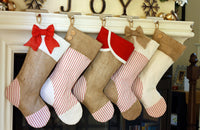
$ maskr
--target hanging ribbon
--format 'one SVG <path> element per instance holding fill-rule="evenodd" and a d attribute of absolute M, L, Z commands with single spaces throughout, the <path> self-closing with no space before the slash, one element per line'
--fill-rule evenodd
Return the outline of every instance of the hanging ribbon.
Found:
<path fill-rule="evenodd" d="M 32 31 L 32 36 L 30 40 L 25 44 L 23 45 L 26 46 L 30 46 L 34 51 L 38 51 L 37 50 L 39 47 L 42 41 L 41 35 L 45 35 L 45 43 L 47 48 L 50 53 L 50 55 L 55 47 L 59 47 L 59 43 L 53 38 L 54 34 L 54 28 L 53 24 L 48 26 L 47 29 L 41 29 L 36 25 L 34 23 Z"/>

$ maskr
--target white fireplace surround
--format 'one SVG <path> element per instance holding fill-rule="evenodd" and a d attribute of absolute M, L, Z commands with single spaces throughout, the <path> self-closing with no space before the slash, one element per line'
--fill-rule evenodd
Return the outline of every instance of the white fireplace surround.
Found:
<path fill-rule="evenodd" d="M 12 130 L 12 106 L 9 102 L 5 97 L 5 87 L 8 86 L 13 78 L 13 74 L 14 54 L 17 53 L 27 53 L 28 48 L 23 46 L 24 43 L 28 41 L 31 36 L 31 31 L 33 24 L 36 24 L 36 17 L 38 13 L 26 12 L 10 12 L 4 11 L 0 13 L 0 130 Z M 193 22 L 173 21 L 159 20 L 159 26 L 160 30 L 171 36 L 182 43 L 184 43 L 185 40 L 194 36 L 191 26 L 193 25 Z M 41 24 L 45 26 L 52 24 L 54 24 L 55 30 L 59 35 L 64 36 L 67 31 L 70 24 L 70 21 L 67 15 L 61 14 L 45 13 L 41 13 L 42 20 Z M 95 16 L 78 15 L 73 17 L 75 17 L 75 21 L 74 26 L 80 30 L 87 33 L 91 35 L 93 34 L 97 34 L 100 30 L 102 23 L 99 17 Z M 107 17 L 106 20 L 106 28 L 118 34 L 124 34 L 124 27 L 129 24 L 126 18 L 112 17 Z M 138 26 L 142 27 L 146 35 L 152 35 L 154 31 L 155 27 L 155 20 L 151 19 L 133 19 L 133 30 Z"/>

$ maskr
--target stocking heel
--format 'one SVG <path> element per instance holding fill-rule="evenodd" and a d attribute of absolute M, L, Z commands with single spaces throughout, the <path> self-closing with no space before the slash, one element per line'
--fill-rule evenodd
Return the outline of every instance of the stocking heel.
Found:
<path fill-rule="evenodd" d="M 12 81 L 12 83 L 8 86 L 10 87 L 7 87 L 5 92 L 7 92 L 5 94 L 7 99 L 9 100 L 11 104 L 12 104 L 16 107 L 18 108 L 19 107 L 20 97 L 20 86 L 18 81 L 17 78 L 16 79 Z"/>
<path fill-rule="evenodd" d="M 44 84 L 40 91 L 40 95 L 45 102 L 50 105 L 53 106 L 54 100 L 55 99 L 54 94 L 54 90 L 51 80 L 48 78 Z"/>

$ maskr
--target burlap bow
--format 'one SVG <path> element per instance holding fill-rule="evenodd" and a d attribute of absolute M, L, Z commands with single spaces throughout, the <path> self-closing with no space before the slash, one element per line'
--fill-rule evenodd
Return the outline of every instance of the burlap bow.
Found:
<path fill-rule="evenodd" d="M 134 43 L 133 37 L 131 36 L 136 36 L 136 39 L 139 44 L 144 48 L 146 48 L 147 45 L 151 39 L 144 35 L 144 33 L 141 27 L 142 26 L 139 26 L 135 29 L 137 30 L 131 30 L 131 28 L 127 26 L 125 28 L 125 38 L 130 41 Z"/>

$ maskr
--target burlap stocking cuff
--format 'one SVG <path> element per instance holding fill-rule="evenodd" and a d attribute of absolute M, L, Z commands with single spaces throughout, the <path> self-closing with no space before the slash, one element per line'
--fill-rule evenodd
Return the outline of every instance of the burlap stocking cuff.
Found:
<path fill-rule="evenodd" d="M 110 31 L 103 27 L 102 27 L 97 37 L 97 40 L 101 42 L 103 45 L 101 50 L 99 51 L 111 51 L 114 56 L 120 61 L 125 64 L 128 59 L 132 53 L 134 49 L 134 45 L 130 42 L 120 37 L 114 33 Z"/>
<path fill-rule="evenodd" d="M 91 60 L 93 60 L 97 54 L 102 45 L 102 44 L 92 37 L 84 33 L 77 29 L 72 25 L 70 25 L 70 26 L 67 33 L 65 37 L 66 40 L 70 42 L 71 46 L 70 47 L 79 52 L 87 57 Z"/>
<path fill-rule="evenodd" d="M 170 57 L 171 57 L 173 61 L 176 61 L 182 54 L 186 47 L 171 37 L 162 32 L 158 29 L 156 29 L 153 36 L 153 39 L 160 44 L 159 48 L 158 49 L 166 54 Z"/>

